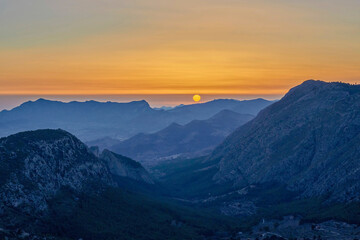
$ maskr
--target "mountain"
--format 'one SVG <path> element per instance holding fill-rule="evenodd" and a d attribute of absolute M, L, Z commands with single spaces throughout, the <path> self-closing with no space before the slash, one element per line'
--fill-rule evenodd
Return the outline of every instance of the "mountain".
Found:
<path fill-rule="evenodd" d="M 195 119 L 204 118 L 208 118 L 214 115 L 224 109 L 231 110 L 238 113 L 255 115 L 261 110 L 271 104 L 273 102 L 261 98 L 250 100 L 245 100 L 241 101 L 233 99 L 217 99 L 207 102 L 199 104 L 183 105 L 167 111 L 173 114 L 187 115 L 192 116 L 192 115 L 199 116 Z"/>
<path fill-rule="evenodd" d="M 138 160 L 143 164 L 152 165 L 162 160 L 178 157 L 191 157 L 210 154 L 213 149 L 225 139 L 225 137 L 238 127 L 245 123 L 253 118 L 253 116 L 248 114 L 241 114 L 228 110 L 223 110 L 207 120 L 194 120 L 184 126 L 174 123 L 162 130 L 152 134 L 139 134 L 131 138 L 110 147 L 111 150 Z"/>
<path fill-rule="evenodd" d="M 222 110 L 226 109 L 245 114 L 252 114 L 256 113 L 272 102 L 261 99 L 244 101 L 230 100 L 216 100 L 206 103 L 180 106 L 170 110 L 158 110 L 151 108 L 146 101 L 138 101 L 126 103 L 104 102 L 89 101 L 85 102 L 71 102 L 67 103 L 56 101 L 51 101 L 43 99 L 35 101 L 29 101 L 11 110 L 5 110 L 0 113 L 0 136 L 7 136 L 22 131 L 51 128 L 52 129 L 60 128 L 72 133 L 80 139 L 84 141 L 90 141 L 102 138 L 109 137 L 115 139 L 123 139 L 131 137 L 139 133 L 149 133 L 159 131 L 174 122 L 181 124 L 186 124 L 195 119 L 202 120 L 207 119 Z"/>
<path fill-rule="evenodd" d="M 139 163 L 106 150 L 97 157 L 80 141 L 68 132 L 61 130 L 38 130 L 19 133 L 5 138 L 0 138 L 0 239 L 51 239 L 55 240 L 66 239 L 202 239 L 206 236 L 214 235 L 218 231 L 234 231 L 239 227 L 236 222 L 228 218 L 186 207 L 175 203 L 121 189 L 116 182 L 122 181 L 115 176 L 123 176 L 151 180 Z"/>
<path fill-rule="evenodd" d="M 258 112 L 269 105 L 274 102 L 263 99 L 259 98 L 260 99 L 246 100 L 241 101 L 232 99 L 218 99 L 204 103 L 187 105 L 179 106 L 173 109 L 166 111 L 167 117 L 170 121 L 166 126 L 174 122 L 183 125 L 188 123 L 193 120 L 205 120 L 210 118 L 216 114 L 223 110 L 230 110 L 237 113 L 244 114 L 257 115 Z"/>
<path fill-rule="evenodd" d="M 154 182 L 152 178 L 148 172 L 143 168 L 141 164 L 129 158 L 119 155 L 108 150 L 104 150 L 100 155 L 99 158 L 105 161 L 111 173 L 116 176 L 129 178 L 137 181 L 144 182 L 150 184 L 154 184 Z"/>
<path fill-rule="evenodd" d="M 287 190 L 298 193 L 302 198 L 325 196 L 331 201 L 345 202 L 360 201 L 360 86 L 341 83 L 328 83 L 320 81 L 309 80 L 291 90 L 279 101 L 262 110 L 256 118 L 239 128 L 226 139 L 211 155 L 210 160 L 219 162 L 218 171 L 212 179 L 218 183 L 230 183 L 239 189 L 254 184 L 276 183 L 285 185 Z"/>
<path fill-rule="evenodd" d="M 234 131 L 209 155 L 193 159 L 174 159 L 162 162 L 151 169 L 158 177 L 153 185 L 152 178 L 138 162 L 107 150 L 101 151 L 95 147 L 89 148 L 73 135 L 63 130 L 39 130 L 19 133 L 0 139 L 0 239 L 228 239 L 288 239 L 292 238 L 325 239 L 356 239 L 359 235 L 359 227 L 347 223 L 360 224 L 360 180 L 360 86 L 341 83 L 328 83 L 310 80 L 292 89 L 279 101 L 262 110 L 257 116 Z M 194 144 L 193 134 L 186 135 L 187 131 L 211 138 L 235 128 L 231 122 L 241 114 L 226 109 L 208 120 L 194 121 L 184 125 L 174 124 L 168 128 L 177 134 L 158 135 L 158 141 L 179 143 L 178 136 L 193 140 L 180 140 L 190 149 Z M 169 121 L 177 114 L 186 116 L 180 120 L 187 119 L 186 112 L 161 111 L 155 112 Z M 149 118 L 141 113 L 138 120 L 146 122 Z M 209 112 L 203 112 L 196 116 L 205 116 Z M 161 137 L 175 136 L 175 140 Z"/>
<path fill-rule="evenodd" d="M 0 208 L 5 214 L 14 210 L 29 214 L 32 213 L 41 215 L 48 210 L 48 199 L 54 198 L 59 191 L 66 187 L 77 193 L 96 192 L 100 191 L 104 186 L 111 186 L 115 185 L 105 163 L 97 158 L 89 151 L 85 145 L 72 135 L 62 130 L 37 130 L 39 131 L 24 132 L 0 139 L 0 200 Z"/>
<path fill-rule="evenodd" d="M 5 110 L 0 113 L 0 135 L 4 136 L 21 131 L 49 128 L 53 129 L 60 128 L 73 133 L 82 140 L 92 140 L 100 137 L 111 136 L 119 138 L 133 134 L 133 129 L 135 126 L 128 124 L 138 117 L 157 112 L 151 108 L 146 101 L 141 101 L 126 103 L 121 103 L 107 102 L 105 103 L 92 101 L 82 102 L 73 102 L 65 103 L 57 101 L 52 101 L 40 99 L 34 102 L 29 101 L 9 111 Z M 140 132 L 148 130 L 142 126 L 137 125 L 136 127 Z"/>

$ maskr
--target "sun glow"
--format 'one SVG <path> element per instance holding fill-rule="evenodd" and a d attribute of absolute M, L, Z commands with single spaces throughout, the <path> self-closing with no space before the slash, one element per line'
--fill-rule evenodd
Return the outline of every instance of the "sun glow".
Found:
<path fill-rule="evenodd" d="M 230 0 L 204 1 L 177 0 L 173 1 L 155 0 L 120 1 L 104 0 L 105 4 L 95 0 L 31 1 L 21 0 L 15 1 L 3 0 L 0 9 L 0 94 L 53 94 L 57 95 L 122 94 L 191 94 L 195 91 L 204 97 L 208 94 L 250 94 L 259 96 L 264 94 L 283 95 L 290 88 L 308 79 L 320 79 L 326 81 L 344 81 L 354 83 L 360 79 L 360 45 L 359 16 L 360 0 L 331 0 L 332 4 L 327 1 L 238 1 Z"/>
<path fill-rule="evenodd" d="M 195 102 L 199 102 L 201 100 L 201 96 L 199 95 L 195 95 L 194 94 L 193 99 Z"/>

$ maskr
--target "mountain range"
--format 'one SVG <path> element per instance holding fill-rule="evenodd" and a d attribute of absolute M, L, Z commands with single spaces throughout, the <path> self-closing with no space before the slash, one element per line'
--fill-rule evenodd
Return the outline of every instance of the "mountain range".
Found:
<path fill-rule="evenodd" d="M 89 101 L 85 102 L 71 102 L 67 103 L 56 101 L 51 101 L 43 99 L 26 102 L 11 110 L 5 110 L 0 113 L 0 136 L 4 137 L 22 131 L 51 128 L 54 129 L 60 128 L 69 131 L 83 141 L 90 141 L 102 138 L 109 137 L 122 140 L 140 133 L 149 133 L 158 131 L 166 127 L 172 123 L 185 124 L 193 120 L 202 120 L 207 119 L 224 109 L 231 110 L 243 114 L 250 114 L 254 115 L 272 102 L 262 99 L 258 99 L 242 101 L 227 99 L 220 99 L 204 103 L 180 106 L 169 110 L 158 110 L 151 108 L 146 101 L 138 101 L 126 103 L 104 102 Z"/>
<path fill-rule="evenodd" d="M 242 235 L 240 239 L 291 239 L 295 237 L 306 239 L 357 239 L 360 234 L 360 193 L 360 86 L 336 82 L 331 83 L 309 80 L 293 88 L 279 101 L 262 110 L 256 117 L 238 128 L 223 141 L 209 156 L 193 159 L 176 159 L 164 162 L 152 167 L 151 171 L 157 176 L 159 181 L 166 187 L 173 198 L 182 198 L 196 206 L 214 209 L 228 216 L 237 216 L 242 226 L 248 226 L 252 233 L 247 235 Z M 350 223 L 356 225 L 345 225 Z"/>
<path fill-rule="evenodd" d="M 255 116 L 234 111 L 237 107 L 246 103 L 230 100 L 221 100 L 208 103 L 180 107 L 165 111 L 152 109 L 144 102 L 136 102 L 134 109 L 126 105 L 109 104 L 120 107 L 129 113 L 122 121 L 137 122 L 129 115 L 143 117 L 156 111 L 171 123 L 176 118 L 189 123 L 173 124 L 158 132 L 138 135 L 123 142 L 120 154 L 110 150 L 87 146 L 68 131 L 51 129 L 21 132 L 0 139 L 0 237 L 10 239 L 204 239 L 287 239 L 298 237 L 313 239 L 356 239 L 360 234 L 360 106 L 360 86 L 337 82 L 331 83 L 309 80 L 293 88 L 280 100 L 266 107 Z M 82 104 L 109 106 L 104 103 L 68 103 L 72 106 L 81 106 L 72 116 L 67 104 L 55 102 L 46 112 L 50 118 L 41 122 L 43 107 L 36 108 L 38 102 L 0 114 L 11 130 L 21 126 L 21 122 L 11 121 L 29 115 L 27 123 L 30 127 L 35 119 L 39 121 L 37 128 L 51 119 L 55 121 L 54 125 L 77 119 L 79 125 L 81 119 L 87 123 L 101 121 L 101 116 L 92 119 L 84 113 Z M 139 163 L 125 155 L 130 155 L 149 160 L 181 154 L 203 155 L 214 148 L 208 155 L 195 158 L 181 158 L 164 160 L 155 165 L 147 165 L 150 173 Z M 222 110 L 224 101 L 226 106 L 233 109 Z M 201 120 L 193 120 L 194 116 L 206 118 Z M 53 110 L 62 105 L 65 109 Z M 140 119 L 145 122 L 155 118 Z M 39 100 L 47 106 L 48 101 Z"/>
<path fill-rule="evenodd" d="M 146 165 L 153 165 L 165 160 L 173 158 L 188 158 L 207 155 L 219 144 L 234 130 L 254 117 L 253 115 L 236 113 L 230 110 L 223 110 L 206 120 L 194 120 L 187 124 L 183 125 L 175 123 L 155 133 L 147 134 L 142 133 L 114 145 L 109 148 L 113 151 L 125 155 L 137 160 Z"/>

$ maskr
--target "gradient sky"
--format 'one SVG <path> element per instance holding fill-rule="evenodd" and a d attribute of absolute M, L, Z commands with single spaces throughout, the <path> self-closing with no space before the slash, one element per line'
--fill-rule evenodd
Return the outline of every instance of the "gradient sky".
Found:
<path fill-rule="evenodd" d="M 291 87 L 307 79 L 318 79 L 330 81 L 360 82 L 360 0 L 254 0 L 250 1 L 234 0 L 69 0 L 0 0 L 0 94 L 171 94 L 219 94 L 282 95 Z"/>

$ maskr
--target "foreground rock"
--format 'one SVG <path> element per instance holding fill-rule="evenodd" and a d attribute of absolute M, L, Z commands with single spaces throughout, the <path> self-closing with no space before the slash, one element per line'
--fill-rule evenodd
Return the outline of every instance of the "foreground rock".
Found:
<path fill-rule="evenodd" d="M 93 155 L 84 144 L 72 135 L 62 130 L 40 130 L 20 133 L 4 138 L 0 139 L 0 200 L 1 213 L 5 213 L 10 209 L 14 209 L 26 213 L 34 213 L 43 214 L 46 212 L 48 205 L 47 201 L 55 196 L 61 189 L 65 187 L 77 193 L 86 192 L 96 192 L 101 191 L 102 186 L 114 185 L 109 171 L 105 163 Z"/>

